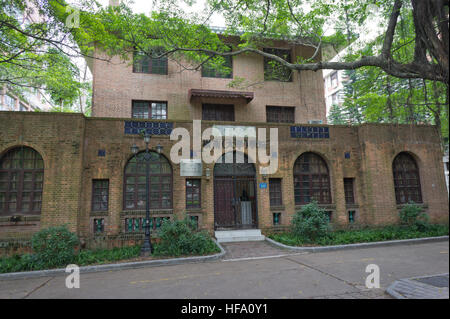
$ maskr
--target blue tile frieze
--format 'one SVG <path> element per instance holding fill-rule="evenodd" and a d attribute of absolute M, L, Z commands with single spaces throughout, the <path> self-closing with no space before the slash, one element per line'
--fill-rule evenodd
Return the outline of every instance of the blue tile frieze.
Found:
<path fill-rule="evenodd" d="M 291 126 L 290 129 L 290 133 L 291 137 L 296 138 L 328 138 L 330 137 L 329 132 L 329 127 L 324 127 L 304 126 Z"/>
<path fill-rule="evenodd" d="M 147 133 L 153 135 L 170 135 L 172 131 L 173 127 L 173 123 L 169 122 L 153 122 L 131 121 L 124 121 L 124 134 L 140 134 L 143 129 Z"/>

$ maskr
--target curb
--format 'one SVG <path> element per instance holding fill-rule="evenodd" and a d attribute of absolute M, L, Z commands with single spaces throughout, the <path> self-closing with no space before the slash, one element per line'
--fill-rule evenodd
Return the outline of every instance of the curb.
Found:
<path fill-rule="evenodd" d="M 344 245 L 322 246 L 307 247 L 289 246 L 278 242 L 271 239 L 266 236 L 266 241 L 274 245 L 282 248 L 287 249 L 298 251 L 311 252 L 317 252 L 332 251 L 343 250 L 356 249 L 377 247 L 390 246 L 403 245 L 433 242 L 448 241 L 450 236 L 429 237 L 413 239 L 398 240 L 386 241 L 382 241 L 366 243 L 360 243 Z"/>
<path fill-rule="evenodd" d="M 443 288 L 436 287 L 432 285 L 428 284 L 415 282 L 415 279 L 435 277 L 436 276 L 448 276 L 448 272 L 443 274 L 439 274 L 408 278 L 400 279 L 395 281 L 386 289 L 386 293 L 397 299 L 448 299 L 448 287 L 445 289 L 446 293 L 442 294 Z M 405 291 L 405 286 L 407 288 Z"/>
<path fill-rule="evenodd" d="M 393 298 L 398 299 L 407 299 L 407 298 L 400 294 L 396 292 L 396 287 L 399 283 L 399 281 L 395 281 L 394 283 L 389 286 L 386 290 L 386 293 L 393 297 Z"/>
<path fill-rule="evenodd" d="M 79 267 L 80 273 L 87 273 L 111 271 L 119 270 L 161 266 L 184 264 L 185 263 L 194 263 L 211 261 L 220 259 L 224 256 L 226 252 L 222 246 L 218 242 L 214 240 L 217 246 L 220 248 L 221 252 L 213 255 L 176 258 L 169 259 L 153 260 L 134 262 L 119 263 L 88 266 L 83 266 Z M 35 271 L 19 272 L 0 274 L 0 280 L 8 280 L 32 278 L 54 276 L 62 275 L 66 273 L 66 268 L 57 268 L 59 269 L 41 270 Z"/>

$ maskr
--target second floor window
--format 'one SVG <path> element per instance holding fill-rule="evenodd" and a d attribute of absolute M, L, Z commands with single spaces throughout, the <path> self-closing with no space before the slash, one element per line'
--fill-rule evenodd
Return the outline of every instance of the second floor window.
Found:
<path fill-rule="evenodd" d="M 330 77 L 331 81 L 331 87 L 333 88 L 338 86 L 338 74 L 337 72 L 333 72 Z"/>
<path fill-rule="evenodd" d="M 230 56 L 225 56 L 224 58 L 223 56 L 224 62 L 222 66 L 227 68 L 224 70 L 218 70 L 217 66 L 216 68 L 213 63 L 205 63 L 202 67 L 202 77 L 224 78 L 231 78 L 233 77 L 232 70 L 233 66 L 232 65 L 232 57 Z"/>
<path fill-rule="evenodd" d="M 162 74 L 166 76 L 168 68 L 168 63 L 167 56 L 161 56 L 162 52 L 161 50 L 155 50 L 153 54 L 151 55 L 137 51 L 134 51 L 133 56 L 133 72 L 139 73 Z"/>
<path fill-rule="evenodd" d="M 157 119 L 167 119 L 167 102 L 143 101 L 132 101 L 132 118 Z"/>
<path fill-rule="evenodd" d="M 294 123 L 295 121 L 295 107 L 286 107 L 270 106 L 266 106 L 266 118 L 267 122 L 278 123 Z"/>
<path fill-rule="evenodd" d="M 16 101 L 15 98 L 12 97 L 8 95 L 6 95 L 4 96 L 5 104 L 9 110 L 14 110 L 15 108 Z"/>
<path fill-rule="evenodd" d="M 234 105 L 216 104 L 203 104 L 202 107 L 202 119 L 204 120 L 219 121 L 233 121 L 235 120 L 234 111 Z"/>
<path fill-rule="evenodd" d="M 286 66 L 282 65 L 277 61 L 264 57 L 264 79 L 271 81 L 279 81 L 288 82 L 292 81 L 292 71 L 288 68 Z M 287 49 L 265 48 L 264 47 L 263 51 L 270 54 L 275 55 L 287 61 L 287 62 L 291 62 L 291 50 Z"/>

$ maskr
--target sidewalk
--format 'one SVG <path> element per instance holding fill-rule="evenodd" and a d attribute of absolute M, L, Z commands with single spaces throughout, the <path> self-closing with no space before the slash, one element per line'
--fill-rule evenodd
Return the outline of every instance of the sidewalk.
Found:
<path fill-rule="evenodd" d="M 400 299 L 449 299 L 449 275 L 447 272 L 446 274 L 442 274 L 430 276 L 417 277 L 398 280 L 389 286 L 386 292 L 395 298 Z"/>

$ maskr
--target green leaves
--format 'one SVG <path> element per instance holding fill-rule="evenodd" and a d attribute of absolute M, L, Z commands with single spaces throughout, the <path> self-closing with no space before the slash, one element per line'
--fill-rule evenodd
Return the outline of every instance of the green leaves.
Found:
<path fill-rule="evenodd" d="M 63 12 L 67 18 L 66 7 L 54 1 L 55 7 L 49 6 L 50 2 L 33 0 L 26 2 L 15 0 L 0 0 L 0 50 L 2 54 L 0 58 L 0 85 L 6 84 L 19 95 L 29 87 L 43 89 L 48 92 L 53 103 L 68 107 L 73 105 L 79 100 L 80 96 L 86 93 L 86 83 L 82 80 L 77 67 L 70 58 L 80 51 L 72 41 L 72 35 L 67 27 L 56 19 L 54 14 Z"/>
<path fill-rule="evenodd" d="M 375 242 L 379 241 L 407 239 L 440 236 L 444 236 L 449 234 L 449 229 L 448 225 L 428 225 L 426 229 L 420 230 L 416 227 L 394 226 L 387 226 L 375 228 L 365 228 L 354 230 L 341 230 L 330 232 L 325 236 L 317 238 L 314 242 L 303 236 L 298 235 L 292 232 L 288 233 L 278 233 L 269 235 L 270 238 L 287 245 L 296 246 L 307 246 L 313 244 L 321 246 L 337 245 L 341 245 L 357 243 Z"/>
<path fill-rule="evenodd" d="M 202 255 L 212 253 L 218 251 L 218 247 L 211 239 L 207 232 L 195 230 L 195 223 L 187 218 L 183 220 L 165 220 L 160 227 L 158 234 L 161 240 L 155 247 L 155 250 L 154 254 L 158 256 L 169 256 L 192 255 Z"/>
<path fill-rule="evenodd" d="M 313 242 L 318 239 L 326 235 L 329 230 L 329 224 L 328 217 L 323 209 L 319 208 L 316 202 L 311 203 L 303 206 L 300 211 L 295 214 L 291 222 L 292 228 L 292 233 L 297 236 L 301 237 L 307 241 Z"/>
<path fill-rule="evenodd" d="M 37 267 L 44 268 L 64 267 L 74 261 L 75 257 L 75 248 L 79 243 L 77 236 L 69 231 L 66 226 L 56 226 L 43 229 L 33 235 L 31 242 L 32 243 L 32 247 L 36 261 Z"/>

